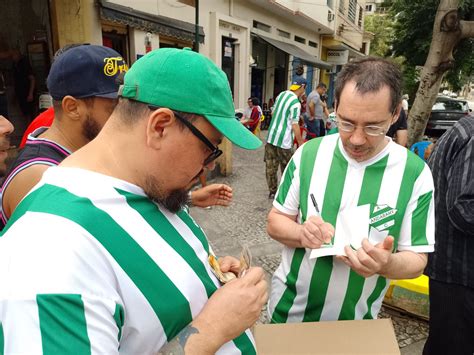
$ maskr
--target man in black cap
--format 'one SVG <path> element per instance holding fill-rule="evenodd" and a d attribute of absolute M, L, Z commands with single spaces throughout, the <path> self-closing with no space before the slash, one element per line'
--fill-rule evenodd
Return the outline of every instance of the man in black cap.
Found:
<path fill-rule="evenodd" d="M 1 187 L 1 213 L 0 230 L 4 226 L 15 208 L 23 198 L 40 179 L 46 169 L 59 163 L 73 152 L 83 146 L 94 138 L 101 129 L 117 104 L 117 94 L 119 86 L 119 75 L 129 68 L 119 53 L 112 49 L 106 47 L 93 45 L 82 45 L 70 49 L 59 57 L 53 64 L 47 80 L 48 88 L 52 97 L 55 114 L 55 119 L 51 128 L 41 127 L 30 135 L 26 145 L 10 168 Z"/>

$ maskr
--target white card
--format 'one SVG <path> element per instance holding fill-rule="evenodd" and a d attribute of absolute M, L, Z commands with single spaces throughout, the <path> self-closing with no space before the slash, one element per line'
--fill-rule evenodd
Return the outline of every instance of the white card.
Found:
<path fill-rule="evenodd" d="M 343 210 L 338 215 L 333 242 L 332 246 L 323 245 L 321 248 L 311 250 L 310 259 L 330 255 L 342 255 L 346 256 L 344 249 L 345 245 L 350 245 L 354 249 L 360 248 L 362 240 L 369 237 L 370 209 L 370 204 L 365 205 Z"/>

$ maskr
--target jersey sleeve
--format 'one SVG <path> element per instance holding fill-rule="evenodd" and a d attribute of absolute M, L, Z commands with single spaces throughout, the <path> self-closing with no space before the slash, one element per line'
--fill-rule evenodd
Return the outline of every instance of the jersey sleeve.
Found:
<path fill-rule="evenodd" d="M 300 187 L 299 166 L 301 157 L 302 147 L 300 147 L 292 157 L 284 171 L 282 177 L 273 205 L 276 209 L 286 214 L 296 216 L 299 212 L 300 198 L 299 193 Z"/>
<path fill-rule="evenodd" d="M 0 318 L 4 335 L 4 354 L 71 353 L 83 354 L 88 353 L 117 354 L 124 317 L 123 303 L 113 287 L 116 281 L 108 261 L 102 252 L 86 232 L 72 222 L 62 218 L 42 213 L 34 213 L 28 212 L 15 223 L 0 240 L 1 255 L 0 266 L 4 271 L 0 275 L 0 281 L 3 289 L 1 297 Z M 41 225 L 49 228 L 39 229 Z"/>
<path fill-rule="evenodd" d="M 300 115 L 301 113 L 301 103 L 298 101 L 300 100 L 296 100 L 294 104 L 291 106 L 290 111 L 290 118 L 292 123 L 294 124 L 298 124 Z"/>
<path fill-rule="evenodd" d="M 435 243 L 434 236 L 434 186 L 431 172 L 427 164 L 424 164 L 424 168 L 416 180 L 411 197 L 407 206 L 402 224 L 398 244 L 398 251 L 408 250 L 422 253 L 429 252 L 433 252 Z"/>

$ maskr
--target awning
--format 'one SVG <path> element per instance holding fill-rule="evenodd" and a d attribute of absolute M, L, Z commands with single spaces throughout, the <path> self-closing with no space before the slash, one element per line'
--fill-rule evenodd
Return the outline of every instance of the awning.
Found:
<path fill-rule="evenodd" d="M 194 42 L 195 36 L 195 26 L 194 24 L 159 15 L 155 15 L 136 10 L 132 8 L 120 5 L 103 0 L 99 1 L 101 19 L 120 24 L 125 25 L 145 31 L 155 33 L 185 41 Z M 204 33 L 203 28 L 199 25 L 199 42 L 204 44 Z"/>
<path fill-rule="evenodd" d="M 265 41 L 271 45 L 289 54 L 294 56 L 311 65 L 319 68 L 328 70 L 332 69 L 332 65 L 329 63 L 321 60 L 295 45 L 277 40 L 258 34 L 256 34 L 257 36 Z"/>

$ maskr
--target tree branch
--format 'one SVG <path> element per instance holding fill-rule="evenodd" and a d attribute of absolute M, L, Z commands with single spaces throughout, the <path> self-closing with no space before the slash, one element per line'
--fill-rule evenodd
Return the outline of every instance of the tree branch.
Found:
<path fill-rule="evenodd" d="M 461 28 L 461 38 L 474 38 L 474 21 L 465 21 L 461 20 L 460 22 Z"/>

